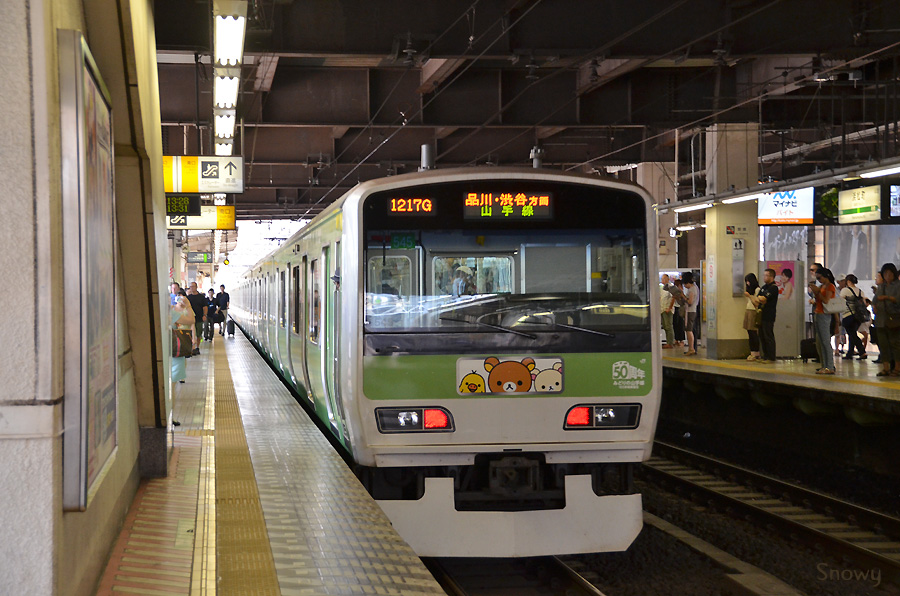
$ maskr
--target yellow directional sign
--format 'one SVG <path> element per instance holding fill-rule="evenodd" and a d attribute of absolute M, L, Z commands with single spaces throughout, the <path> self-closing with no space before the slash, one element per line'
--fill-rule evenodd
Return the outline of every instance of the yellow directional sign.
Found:
<path fill-rule="evenodd" d="M 183 215 L 171 215 L 167 216 L 167 229 L 212 230 L 234 230 L 236 221 L 235 210 L 235 206 L 201 206 L 201 215 L 197 216 Z"/>
<path fill-rule="evenodd" d="M 164 186 L 167 193 L 181 192 L 186 193 L 243 193 L 243 158 L 231 156 L 164 156 Z"/>

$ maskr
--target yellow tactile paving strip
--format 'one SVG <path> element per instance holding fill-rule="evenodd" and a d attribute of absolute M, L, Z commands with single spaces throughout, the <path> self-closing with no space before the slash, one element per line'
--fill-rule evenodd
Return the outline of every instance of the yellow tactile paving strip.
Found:
<path fill-rule="evenodd" d="M 216 537 L 216 484 L 217 480 L 216 471 L 215 402 L 214 396 L 215 374 L 214 358 L 208 358 L 207 380 L 202 428 L 197 430 L 188 430 L 187 433 L 197 433 L 201 438 L 201 451 L 197 501 L 197 509 L 191 581 L 191 594 L 203 596 L 215 595 L 217 582 Z"/>
<path fill-rule="evenodd" d="M 215 361 L 218 374 L 215 380 L 216 456 L 216 498 L 217 516 L 216 541 L 218 561 L 219 595 L 281 595 L 258 491 L 239 409 L 225 351 L 221 348 L 215 351 Z"/>
<path fill-rule="evenodd" d="M 708 373 L 754 378 L 766 377 L 769 381 L 791 385 L 819 388 L 824 390 L 860 394 L 870 397 L 895 401 L 900 399 L 900 383 L 890 378 L 876 378 L 874 374 L 882 368 L 866 361 L 845 363 L 837 355 L 836 362 L 838 369 L 836 375 L 817 375 L 815 371 L 819 364 L 813 362 L 803 363 L 799 360 L 778 361 L 772 364 L 761 364 L 738 360 L 715 360 L 699 357 L 663 356 L 663 366 Z"/>

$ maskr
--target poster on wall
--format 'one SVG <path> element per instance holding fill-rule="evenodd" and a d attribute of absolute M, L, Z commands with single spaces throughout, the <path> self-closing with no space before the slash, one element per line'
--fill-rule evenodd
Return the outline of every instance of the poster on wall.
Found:
<path fill-rule="evenodd" d="M 876 266 L 872 259 L 871 249 L 876 226 L 866 225 L 852 225 L 850 226 L 830 226 L 825 228 L 826 235 L 825 240 L 825 264 L 838 279 L 847 274 L 854 274 L 860 279 L 870 279 Z M 885 237 L 892 237 L 891 230 L 892 226 L 879 226 L 878 234 L 884 233 Z M 889 253 L 893 256 L 895 247 L 891 245 Z"/>
<path fill-rule="evenodd" d="M 65 369 L 63 457 L 63 505 L 66 510 L 85 510 L 108 464 L 112 463 L 117 443 L 117 337 L 115 298 L 116 285 L 115 274 L 116 237 L 113 167 L 113 145 L 110 97 L 82 35 L 78 31 L 59 30 L 61 137 L 63 161 L 62 176 L 65 309 Z"/>

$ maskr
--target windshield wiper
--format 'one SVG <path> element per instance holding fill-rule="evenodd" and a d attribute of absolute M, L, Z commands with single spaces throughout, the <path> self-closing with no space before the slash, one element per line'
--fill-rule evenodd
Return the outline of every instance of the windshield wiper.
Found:
<path fill-rule="evenodd" d="M 548 322 L 537 321 L 533 322 L 536 324 L 560 327 L 583 332 L 602 336 L 610 338 L 614 338 L 617 336 L 613 333 L 609 333 L 577 326 L 570 325 L 556 322 Z"/>
<path fill-rule="evenodd" d="M 470 320 L 458 318 L 446 317 L 440 317 L 440 321 L 447 321 L 465 323 L 473 323 L 477 325 L 488 327 L 494 329 L 503 331 L 528 338 L 533 340 L 538 338 L 537 336 L 497 325 L 486 323 L 477 319 Z"/>

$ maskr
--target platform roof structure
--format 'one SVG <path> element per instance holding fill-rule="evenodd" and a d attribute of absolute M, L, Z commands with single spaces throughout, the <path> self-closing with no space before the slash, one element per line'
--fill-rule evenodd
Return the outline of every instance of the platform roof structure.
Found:
<path fill-rule="evenodd" d="M 245 191 L 237 203 L 238 219 L 313 216 L 359 181 L 418 169 L 422 144 L 432 144 L 437 167 L 477 165 L 530 165 L 533 148 L 539 147 L 545 167 L 602 174 L 632 163 L 675 160 L 677 145 L 683 188 L 690 192 L 691 169 L 702 190 L 704 161 L 696 133 L 716 122 L 751 122 L 760 125 L 760 177 L 791 178 L 834 167 L 898 155 L 900 4 L 893 0 L 615 0 L 595 1 L 573 0 L 249 0 L 235 148 L 246 160 Z M 209 1 L 156 0 L 155 9 L 164 146 L 167 154 L 211 154 L 212 70 L 210 63 L 212 15 Z"/>

